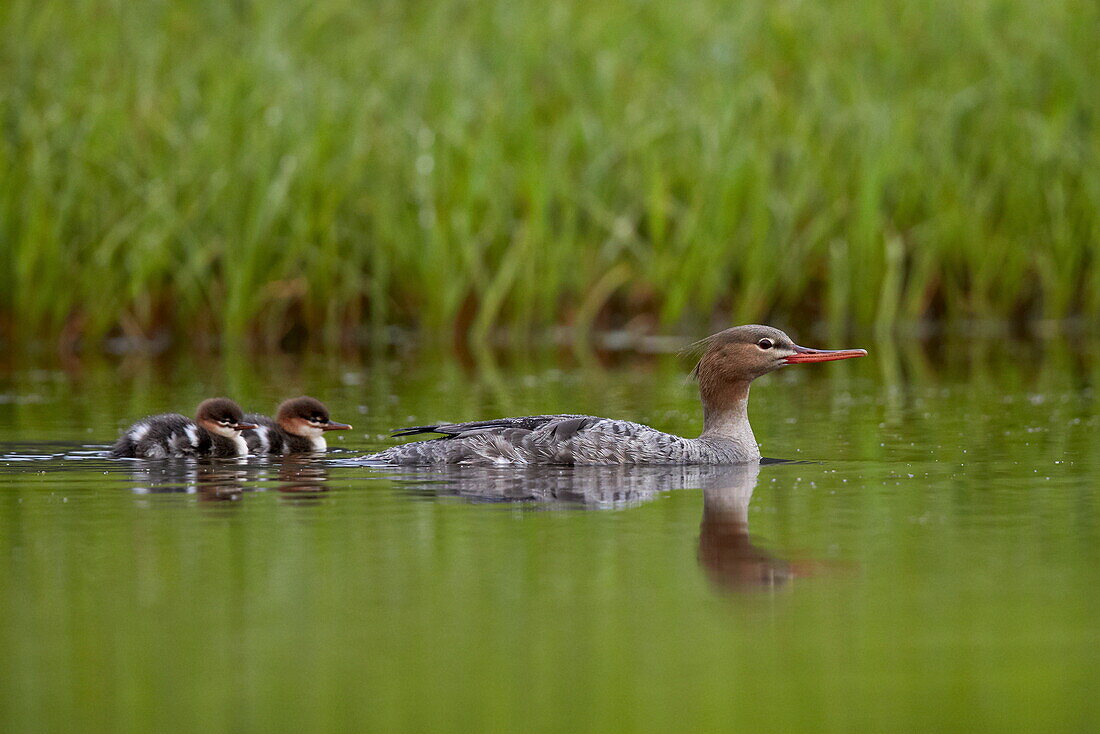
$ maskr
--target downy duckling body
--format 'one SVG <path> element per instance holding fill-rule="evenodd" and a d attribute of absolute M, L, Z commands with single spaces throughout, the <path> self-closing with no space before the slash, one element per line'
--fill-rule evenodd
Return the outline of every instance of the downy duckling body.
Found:
<path fill-rule="evenodd" d="M 279 406 L 275 419 L 259 414 L 248 414 L 245 418 L 256 426 L 244 432 L 243 436 L 252 454 L 290 454 L 327 451 L 327 443 L 323 435 L 328 431 L 352 429 L 350 425 L 332 421 L 325 404 L 311 397 L 303 396 L 285 401 Z"/>
<path fill-rule="evenodd" d="M 634 422 L 574 414 L 541 415 L 452 424 L 426 425 L 395 431 L 394 437 L 435 433 L 443 436 L 401 445 L 364 457 L 365 462 L 398 465 L 464 464 L 549 464 L 568 465 L 625 464 L 732 464 L 759 461 L 761 455 L 747 416 L 749 385 L 756 378 L 790 364 L 836 360 L 865 356 L 865 349 L 828 351 L 798 347 L 784 332 L 768 326 L 748 325 L 727 329 L 697 343 L 702 355 L 693 373 L 698 382 L 703 412 L 703 431 L 697 439 L 676 436 Z"/>
<path fill-rule="evenodd" d="M 146 417 L 127 428 L 111 449 L 111 456 L 137 458 L 200 457 L 235 457 L 247 455 L 247 446 L 241 434 L 243 430 L 255 428 L 254 424 L 245 420 L 242 409 L 233 401 L 226 398 L 213 398 L 204 401 L 198 406 L 194 420 L 175 412 Z"/>

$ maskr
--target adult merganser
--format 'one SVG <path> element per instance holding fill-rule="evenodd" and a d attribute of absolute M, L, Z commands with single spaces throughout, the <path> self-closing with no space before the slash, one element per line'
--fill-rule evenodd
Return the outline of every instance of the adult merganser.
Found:
<path fill-rule="evenodd" d="M 334 430 L 350 430 L 352 426 L 330 420 L 326 405 L 311 397 L 304 396 L 284 401 L 279 407 L 274 420 L 266 416 L 252 413 L 245 416 L 246 420 L 257 425 L 243 433 L 250 452 L 258 454 L 283 454 L 317 452 L 324 452 L 327 448 L 324 432 Z"/>
<path fill-rule="evenodd" d="M 162 414 L 143 418 L 125 431 L 111 449 L 112 456 L 119 457 L 154 458 L 179 457 L 234 457 L 247 455 L 248 448 L 240 432 L 257 426 L 245 420 L 242 409 L 233 401 L 226 398 L 213 398 L 204 401 L 198 406 L 194 420 L 177 413 Z"/>
<path fill-rule="evenodd" d="M 366 462 L 396 465 L 459 464 L 726 464 L 758 461 L 762 457 L 748 421 L 747 404 L 750 383 L 756 378 L 790 364 L 836 360 L 865 356 L 865 349 L 827 351 L 797 346 L 784 332 L 768 326 L 748 325 L 726 329 L 694 345 L 703 354 L 694 370 L 703 408 L 703 432 L 697 439 L 675 436 L 634 422 L 574 414 L 529 416 L 463 423 L 419 426 L 394 431 L 394 437 L 438 432 L 442 437 L 396 446 L 363 458 Z"/>

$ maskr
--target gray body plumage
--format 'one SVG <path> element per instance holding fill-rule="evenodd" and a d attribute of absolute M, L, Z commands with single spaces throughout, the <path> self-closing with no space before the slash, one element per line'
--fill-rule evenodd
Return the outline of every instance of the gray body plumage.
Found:
<path fill-rule="evenodd" d="M 112 456 L 135 458 L 211 457 L 235 457 L 245 454 L 244 443 L 206 431 L 192 419 L 180 414 L 171 413 L 146 417 L 136 422 L 125 431 L 111 449 Z"/>
<path fill-rule="evenodd" d="M 702 464 L 729 464 L 756 461 L 761 457 L 746 420 L 741 434 L 704 433 L 700 438 L 687 438 L 665 433 L 635 422 L 580 415 L 542 415 L 455 424 L 423 426 L 398 431 L 397 436 L 438 433 L 443 437 L 401 445 L 366 457 L 366 461 L 397 465 L 452 464 L 537 464 L 582 465 L 632 464 L 645 465 Z"/>

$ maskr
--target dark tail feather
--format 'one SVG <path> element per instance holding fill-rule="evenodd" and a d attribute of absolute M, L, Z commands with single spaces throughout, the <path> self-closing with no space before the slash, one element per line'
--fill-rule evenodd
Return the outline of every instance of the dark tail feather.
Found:
<path fill-rule="evenodd" d="M 439 425 L 429 425 L 425 426 L 408 427 L 401 429 L 391 429 L 391 437 L 397 437 L 414 435 L 426 433 L 438 433 Z"/>

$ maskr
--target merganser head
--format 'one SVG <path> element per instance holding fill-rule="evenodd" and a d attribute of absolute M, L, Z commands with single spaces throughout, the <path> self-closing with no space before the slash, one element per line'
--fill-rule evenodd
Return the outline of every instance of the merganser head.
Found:
<path fill-rule="evenodd" d="M 867 352 L 863 349 L 821 350 L 802 347 L 795 344 L 788 335 L 778 329 L 762 325 L 745 325 L 724 330 L 699 342 L 694 347 L 703 353 L 693 373 L 701 383 L 718 381 L 723 382 L 747 383 L 756 378 L 787 365 L 809 362 L 819 362 L 866 356 Z"/>
<path fill-rule="evenodd" d="M 233 401 L 226 398 L 213 398 L 204 401 L 199 405 L 196 414 L 196 422 L 209 432 L 232 439 L 239 438 L 241 430 L 256 428 L 257 426 L 244 420 L 244 414 L 240 406 Z"/>
<path fill-rule="evenodd" d="M 306 396 L 287 400 L 281 404 L 277 412 L 276 421 L 281 428 L 290 434 L 306 438 L 320 437 L 324 432 L 332 430 L 347 430 L 353 428 L 350 425 L 332 421 L 325 405 L 317 399 Z"/>

